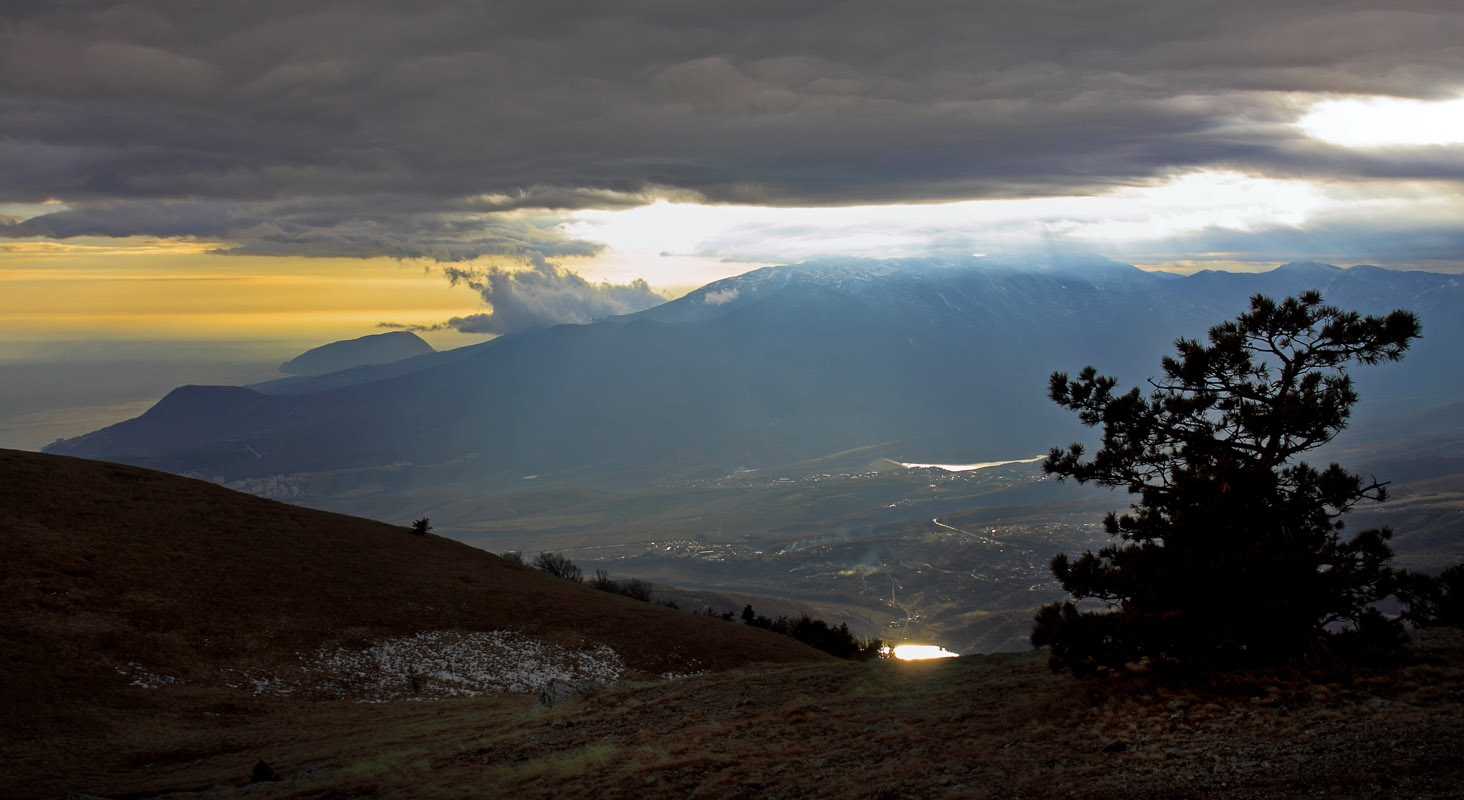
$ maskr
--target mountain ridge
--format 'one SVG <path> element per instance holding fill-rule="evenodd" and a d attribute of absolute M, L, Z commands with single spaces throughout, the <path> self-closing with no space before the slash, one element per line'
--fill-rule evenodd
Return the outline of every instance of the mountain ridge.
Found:
<path fill-rule="evenodd" d="M 431 346 L 411 331 L 398 330 L 333 342 L 313 348 L 281 364 L 278 370 L 291 375 L 321 375 L 361 366 L 381 365 L 434 352 Z"/>
<path fill-rule="evenodd" d="M 1330 303 L 1374 314 L 1412 305 L 1424 320 L 1424 339 L 1404 362 L 1357 373 L 1364 400 L 1416 409 L 1453 397 L 1464 385 L 1450 365 L 1464 329 L 1455 319 L 1464 295 L 1453 276 L 1381 270 L 1315 269 L 1302 262 L 1257 275 L 1212 272 L 1167 279 L 1108 259 L 1070 258 L 1027 261 L 981 259 L 821 262 L 766 268 L 714 283 L 653 309 L 584 326 L 562 326 L 495 340 L 460 354 L 442 353 L 402 374 L 374 373 L 371 380 L 320 384 L 318 389 L 214 407 L 206 390 L 187 389 L 142 417 L 50 446 L 47 450 L 226 479 L 395 463 L 429 464 L 464 458 L 489 489 L 514 487 L 527 474 L 570 485 L 639 488 L 663 479 L 715 477 L 738 469 L 796 462 L 881 442 L 946 441 L 943 452 L 880 452 L 898 461 L 983 460 L 1036 451 L 1083 434 L 1074 423 L 1044 401 L 1048 373 L 1091 364 L 1130 383 L 1150 376 L 1176 336 L 1194 336 L 1243 310 L 1252 293 L 1283 295 L 1319 287 Z"/>

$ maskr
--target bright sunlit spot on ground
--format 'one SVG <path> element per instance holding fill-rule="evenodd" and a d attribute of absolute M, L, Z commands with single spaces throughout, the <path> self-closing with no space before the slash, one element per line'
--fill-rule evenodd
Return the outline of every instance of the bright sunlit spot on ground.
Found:
<path fill-rule="evenodd" d="M 1429 101 L 1388 98 L 1329 100 L 1317 104 L 1296 124 L 1311 137 L 1347 147 L 1420 146 L 1464 143 L 1464 97 L 1443 101 Z"/>
<path fill-rule="evenodd" d="M 922 660 L 959 657 L 957 653 L 950 652 L 939 646 L 933 645 L 900 645 L 893 648 L 891 652 L 894 658 L 901 660 Z"/>

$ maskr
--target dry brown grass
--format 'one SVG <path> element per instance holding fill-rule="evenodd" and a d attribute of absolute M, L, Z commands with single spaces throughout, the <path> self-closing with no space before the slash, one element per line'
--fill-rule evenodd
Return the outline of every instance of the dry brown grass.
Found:
<path fill-rule="evenodd" d="M 642 603 L 546 575 L 452 540 L 411 534 L 408 528 L 306 509 L 236 493 L 207 483 L 121 465 L 0 449 L 0 666 L 0 743 L 65 742 L 78 735 L 99 743 L 125 736 L 133 714 L 235 701 L 225 685 L 242 671 L 275 673 L 298 667 L 298 654 L 324 646 L 354 646 L 425 630 L 485 631 L 511 629 L 547 642 L 575 648 L 607 645 L 618 652 L 632 676 L 733 667 L 755 662 L 818 661 L 827 657 L 786 637 Z M 179 682 L 166 693 L 130 685 L 141 674 L 166 676 Z"/>
<path fill-rule="evenodd" d="M 324 798 L 328 797 L 721 798 L 1089 797 L 1093 798 L 1458 797 L 1461 778 L 1464 656 L 1453 646 L 1409 665 L 1312 677 L 1247 674 L 1183 681 L 1150 677 L 1081 681 L 1051 674 L 1035 655 L 978 656 L 938 662 L 759 666 L 671 681 L 606 688 L 547 712 L 530 714 L 531 696 L 511 696 L 375 705 L 254 698 L 215 715 L 134 711 L 149 723 L 109 742 L 108 752 L 76 748 L 62 761 L 26 766 L 29 783 L 38 793 L 78 790 L 109 796 L 209 789 L 209 797 Z M 261 757 L 279 772 L 280 782 L 246 787 L 249 768 Z"/>
<path fill-rule="evenodd" d="M 1463 662 L 1453 650 L 1414 665 L 1327 677 L 1235 675 L 1180 682 L 1150 678 L 1080 682 L 1052 674 L 1033 656 L 968 657 L 956 661 L 769 667 L 644 687 L 606 690 L 545 716 L 522 719 L 508 729 L 441 750 L 418 775 L 423 785 L 470 786 L 500 796 L 527 797 L 1277 797 L 1456 797 L 1464 771 L 1460 761 Z"/>

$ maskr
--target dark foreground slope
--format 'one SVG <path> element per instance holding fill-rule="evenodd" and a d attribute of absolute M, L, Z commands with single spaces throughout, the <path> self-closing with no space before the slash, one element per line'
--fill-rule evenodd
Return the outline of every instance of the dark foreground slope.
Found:
<path fill-rule="evenodd" d="M 361 704 L 254 701 L 213 717 L 175 715 L 171 730 L 136 730 L 118 738 L 130 759 L 78 749 L 64 755 L 78 769 L 46 779 L 41 793 L 62 796 L 71 789 L 109 797 L 284 798 L 391 797 L 430 798 L 1097 798 L 1155 800 L 1159 798 L 1457 798 L 1464 781 L 1464 694 L 1458 692 L 1464 661 L 1456 647 L 1444 647 L 1401 669 L 1351 671 L 1305 682 L 1294 677 L 1231 675 L 1218 682 L 1079 681 L 1050 673 L 1035 654 L 964 657 L 943 662 L 894 662 L 773 665 L 599 690 L 544 712 L 532 712 L 533 697 L 504 695 L 414 703 Z M 264 759 L 280 780 L 250 784 L 250 770 Z M 118 764 L 99 777 L 81 769 L 89 756 Z M 0 779 L 11 777 L 28 750 L 11 750 Z"/>
<path fill-rule="evenodd" d="M 82 735 L 100 746 L 140 709 L 222 707 L 263 694 L 308 699 L 433 696 L 538 684 L 557 674 L 605 679 L 723 669 L 760 661 L 816 661 L 824 655 L 784 637 L 607 594 L 505 561 L 487 552 L 435 536 L 414 536 L 407 528 L 285 505 L 196 481 L 115 464 L 4 450 L 0 454 L 0 660 L 0 741 Z"/>

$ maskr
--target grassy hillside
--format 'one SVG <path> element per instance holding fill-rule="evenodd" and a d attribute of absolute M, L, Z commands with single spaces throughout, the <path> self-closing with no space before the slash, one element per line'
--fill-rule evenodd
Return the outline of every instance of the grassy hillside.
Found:
<path fill-rule="evenodd" d="M 489 654 L 503 663 L 534 657 L 570 671 L 605 661 L 620 678 L 724 669 L 759 662 L 816 661 L 825 657 L 792 639 L 607 594 L 509 562 L 482 550 L 434 535 L 414 536 L 408 528 L 297 507 L 225 490 L 215 485 L 126 466 L 14 451 L 0 451 L 0 660 L 8 679 L 0 683 L 0 732 L 8 739 L 113 725 L 112 715 L 157 702 L 163 691 L 173 693 L 165 704 L 214 703 L 230 693 L 289 692 L 298 697 L 365 697 L 372 693 L 460 694 L 463 684 L 434 679 L 431 673 L 493 668 Z M 374 660 L 408 674 L 399 688 L 334 675 Z M 443 666 L 421 655 L 435 647 L 465 663 Z"/>

